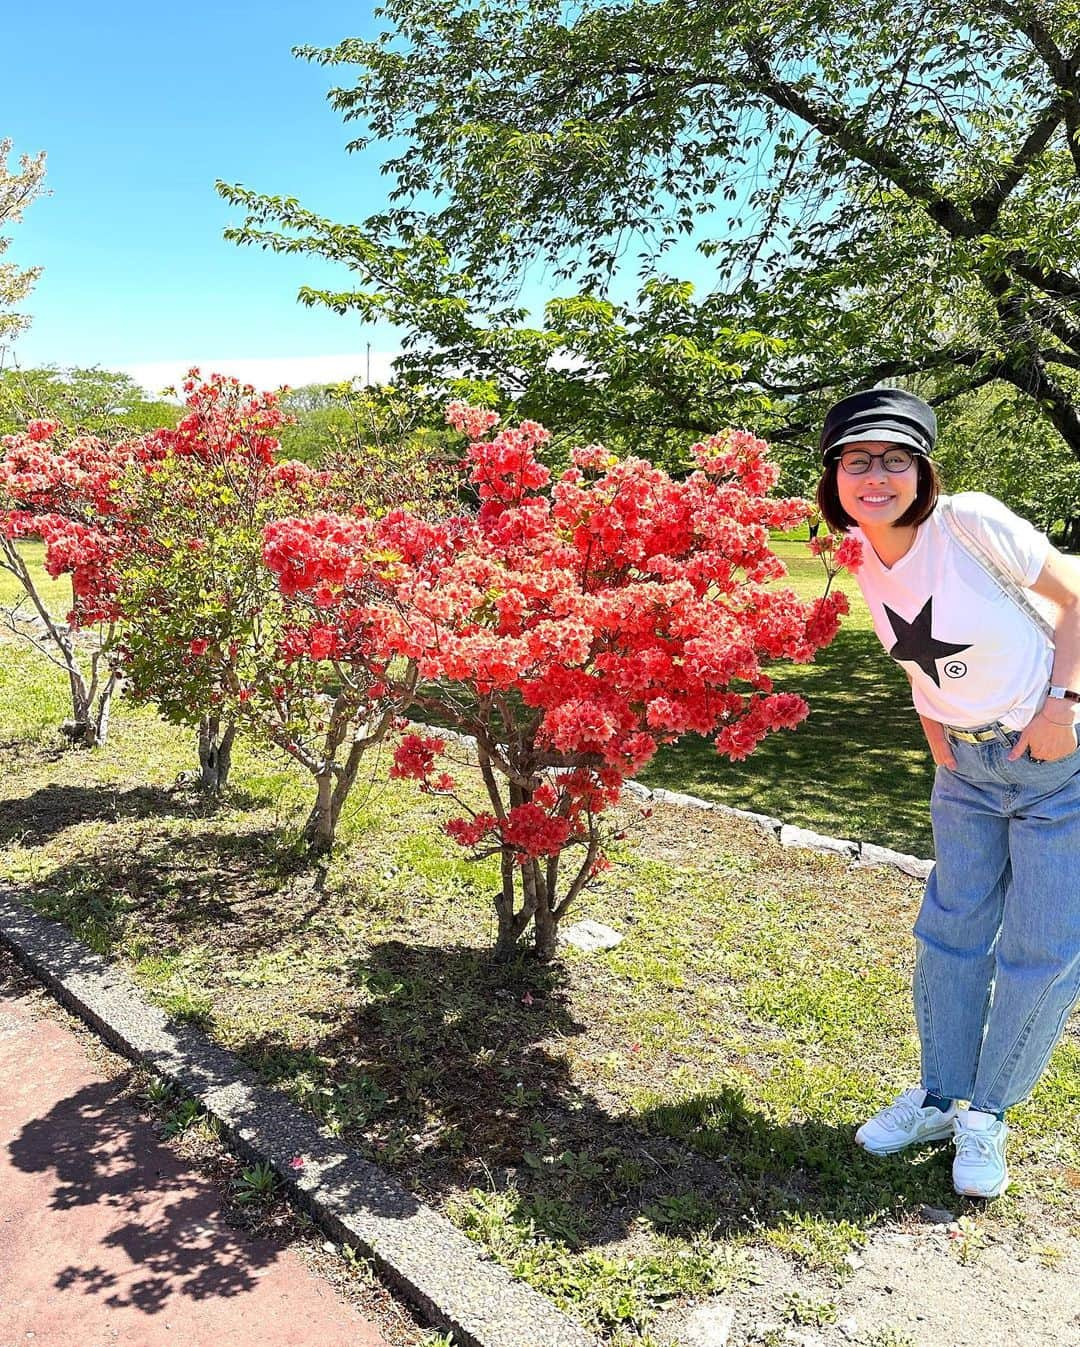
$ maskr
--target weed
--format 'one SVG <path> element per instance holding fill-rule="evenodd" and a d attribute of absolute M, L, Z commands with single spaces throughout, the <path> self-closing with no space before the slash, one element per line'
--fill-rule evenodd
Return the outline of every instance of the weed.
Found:
<path fill-rule="evenodd" d="M 670 1230 L 700 1230 L 711 1229 L 717 1222 L 717 1212 L 715 1206 L 693 1191 L 679 1194 L 660 1196 L 655 1204 L 645 1208 L 643 1214 L 656 1228 Z"/>
<path fill-rule="evenodd" d="M 202 1113 L 202 1108 L 198 1101 L 193 1099 L 187 1099 L 181 1101 L 166 1113 L 161 1126 L 162 1135 L 167 1138 L 174 1138 L 182 1135 L 201 1119 Z"/>
<path fill-rule="evenodd" d="M 872 1333 L 865 1341 L 865 1347 L 916 1347 L 915 1339 L 891 1327 L 885 1327 Z"/>
<path fill-rule="evenodd" d="M 279 1180 L 272 1164 L 266 1161 L 260 1161 L 242 1170 L 234 1182 L 234 1194 L 236 1202 L 240 1204 L 257 1204 L 264 1205 L 273 1200 L 279 1184 Z"/>
<path fill-rule="evenodd" d="M 201 1029 L 209 1029 L 213 1023 L 213 1011 L 211 999 L 204 993 L 194 992 L 187 987 L 158 998 L 160 1005 L 174 1019 Z"/>
<path fill-rule="evenodd" d="M 351 1275 L 357 1280 L 367 1285 L 374 1284 L 377 1279 L 377 1275 L 374 1264 L 371 1259 L 365 1256 L 353 1245 L 346 1243 L 341 1246 L 341 1255 Z"/>
<path fill-rule="evenodd" d="M 536 1194 L 523 1200 L 515 1210 L 515 1219 L 529 1223 L 533 1229 L 542 1235 L 573 1248 L 579 1247 L 583 1240 L 586 1223 L 584 1214 L 562 1199 Z"/>
<path fill-rule="evenodd" d="M 974 1262 L 988 1243 L 985 1231 L 969 1216 L 964 1215 L 959 1218 L 954 1229 L 950 1231 L 952 1247 L 959 1262 L 966 1266 Z"/>
<path fill-rule="evenodd" d="M 837 1306 L 831 1302 L 817 1302 L 794 1291 L 785 1297 L 783 1316 L 794 1324 L 801 1326 L 822 1327 L 835 1323 L 838 1316 Z"/>
<path fill-rule="evenodd" d="M 794 1257 L 811 1269 L 831 1272 L 838 1276 L 845 1276 L 851 1269 L 844 1256 L 864 1246 L 867 1233 L 861 1228 L 847 1220 L 830 1220 L 815 1214 L 787 1212 L 778 1226 L 768 1232 L 766 1238 L 772 1246 Z"/>
<path fill-rule="evenodd" d="M 174 1090 L 171 1084 L 163 1078 L 155 1076 L 150 1079 L 142 1092 L 145 1100 L 153 1109 L 162 1109 L 171 1102 L 174 1096 Z"/>

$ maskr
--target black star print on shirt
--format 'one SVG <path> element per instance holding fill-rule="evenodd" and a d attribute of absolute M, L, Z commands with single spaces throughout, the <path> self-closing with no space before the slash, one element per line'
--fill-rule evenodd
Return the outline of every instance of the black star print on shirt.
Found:
<path fill-rule="evenodd" d="M 940 687 L 940 680 L 936 665 L 937 660 L 971 648 L 970 644 L 954 644 L 934 639 L 932 635 L 932 595 L 917 616 L 909 623 L 887 606 L 882 605 L 892 627 L 896 641 L 888 654 L 897 661 L 907 660 L 916 664 Z"/>

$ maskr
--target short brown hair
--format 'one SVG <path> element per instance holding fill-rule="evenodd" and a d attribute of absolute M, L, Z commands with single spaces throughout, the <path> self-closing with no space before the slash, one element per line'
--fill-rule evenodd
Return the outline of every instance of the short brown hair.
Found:
<path fill-rule="evenodd" d="M 941 489 L 941 482 L 933 461 L 924 455 L 915 455 L 914 460 L 917 466 L 918 482 L 915 500 L 899 519 L 894 522 L 894 526 L 918 526 L 930 516 L 936 506 Z M 837 486 L 838 456 L 827 463 L 818 485 L 816 497 L 819 510 L 829 527 L 835 532 L 844 532 L 858 523 L 841 506 Z"/>

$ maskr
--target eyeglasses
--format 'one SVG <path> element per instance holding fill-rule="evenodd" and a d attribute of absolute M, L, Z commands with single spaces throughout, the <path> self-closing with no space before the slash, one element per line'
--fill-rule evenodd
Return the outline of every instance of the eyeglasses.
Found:
<path fill-rule="evenodd" d="M 913 453 L 904 447 L 894 447 L 881 454 L 872 454 L 864 450 L 852 450 L 840 453 L 839 462 L 844 471 L 851 475 L 861 475 L 867 472 L 874 462 L 880 461 L 887 473 L 898 474 L 907 470 L 915 459 Z"/>

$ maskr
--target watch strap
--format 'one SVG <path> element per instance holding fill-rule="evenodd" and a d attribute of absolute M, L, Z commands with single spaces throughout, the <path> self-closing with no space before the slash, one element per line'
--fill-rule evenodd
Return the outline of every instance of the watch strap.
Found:
<path fill-rule="evenodd" d="M 1080 692 L 1058 685 L 1051 685 L 1048 691 L 1048 697 L 1056 699 L 1080 702 Z"/>

